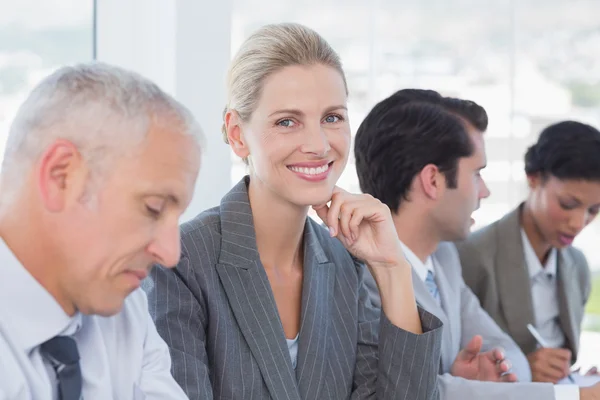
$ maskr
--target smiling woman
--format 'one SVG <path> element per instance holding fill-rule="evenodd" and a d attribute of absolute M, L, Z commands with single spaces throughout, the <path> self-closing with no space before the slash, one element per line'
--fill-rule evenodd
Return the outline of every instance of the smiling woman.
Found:
<path fill-rule="evenodd" d="M 155 268 L 145 285 L 149 298 L 150 310 L 158 329 L 171 348 L 175 376 L 190 398 L 263 399 L 309 399 L 390 398 L 435 399 L 441 328 L 440 320 L 417 307 L 412 286 L 411 269 L 400 249 L 389 208 L 371 196 L 350 194 L 335 186 L 348 160 L 350 145 L 346 81 L 338 56 L 321 36 L 300 24 L 280 24 L 263 27 L 244 43 L 232 62 L 228 77 L 228 102 L 224 117 L 224 136 L 235 154 L 248 162 L 250 172 L 223 198 L 219 206 L 204 212 L 182 227 L 182 258 L 175 270 Z M 372 303 L 364 279 L 371 272 L 380 287 L 381 310 Z M 311 207 L 328 227 L 328 231 L 306 215 Z"/>

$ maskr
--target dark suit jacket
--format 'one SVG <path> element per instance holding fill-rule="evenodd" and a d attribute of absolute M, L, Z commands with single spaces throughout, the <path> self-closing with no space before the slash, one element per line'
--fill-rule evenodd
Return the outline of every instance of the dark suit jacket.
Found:
<path fill-rule="evenodd" d="M 466 241 L 457 243 L 462 265 L 464 280 L 477 296 L 483 307 L 502 329 L 509 333 L 526 355 L 536 349 L 537 343 L 525 326 L 529 323 L 534 323 L 534 314 L 530 282 L 521 235 L 520 206 L 496 222 L 472 234 Z M 585 305 L 589 297 L 591 289 L 591 281 L 589 268 L 583 253 L 573 247 L 568 247 L 558 252 L 557 276 L 559 299 L 559 321 L 567 339 L 567 347 L 571 349 L 575 360 L 579 347 L 581 328 Z"/>
<path fill-rule="evenodd" d="M 175 269 L 155 268 L 144 286 L 148 294 L 150 311 L 159 332 L 170 347 L 175 378 L 192 399 L 357 399 L 369 398 L 390 399 L 433 399 L 438 397 L 436 378 L 439 365 L 442 328 L 439 319 L 419 309 L 425 333 L 421 335 L 412 334 L 396 327 L 372 304 L 363 282 L 365 267 L 353 259 L 343 246 L 315 222 L 308 218 L 304 230 L 304 274 L 297 368 L 293 370 L 282 326 L 268 279 L 259 257 L 245 178 L 224 197 L 219 207 L 204 212 L 182 227 L 182 259 Z"/>

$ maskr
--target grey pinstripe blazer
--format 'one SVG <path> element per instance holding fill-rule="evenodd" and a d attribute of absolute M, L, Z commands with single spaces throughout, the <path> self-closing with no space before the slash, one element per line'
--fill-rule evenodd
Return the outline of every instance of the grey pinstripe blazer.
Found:
<path fill-rule="evenodd" d="M 224 197 L 219 207 L 206 211 L 182 226 L 182 259 L 174 270 L 156 267 L 144 285 L 149 297 L 149 307 L 160 334 L 169 345 L 173 362 L 172 373 L 191 399 L 362 399 L 366 398 L 418 400 L 438 398 L 436 380 L 439 364 L 442 323 L 431 314 L 419 309 L 425 334 L 415 335 L 395 327 L 371 302 L 362 281 L 366 268 L 352 259 L 339 241 L 330 238 L 325 230 L 308 217 L 304 233 L 304 275 L 297 369 L 293 370 L 282 326 L 271 289 L 257 250 L 246 177 Z"/>

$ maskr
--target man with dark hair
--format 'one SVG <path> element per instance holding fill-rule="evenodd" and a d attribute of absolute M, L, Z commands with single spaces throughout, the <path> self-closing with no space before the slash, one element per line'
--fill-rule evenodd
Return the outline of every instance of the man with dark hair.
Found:
<path fill-rule="evenodd" d="M 595 217 L 600 209 L 600 132 L 591 126 L 574 121 L 563 121 L 549 126 L 542 131 L 537 142 L 529 148 L 525 156 L 525 170 L 530 190 L 524 202 L 499 220 L 474 233 L 465 241 L 457 243 L 466 283 L 480 300 L 483 308 L 517 343 L 528 358 L 534 381 L 551 382 L 555 383 L 569 376 L 571 364 L 576 361 L 585 306 L 591 291 L 590 271 L 584 254 L 572 245 L 573 240 Z M 546 343 L 541 349 L 527 327 L 528 323 L 534 325 Z"/>
<path fill-rule="evenodd" d="M 526 382 L 532 379 L 526 358 L 516 344 L 481 307 L 476 297 L 463 281 L 458 253 L 451 241 L 466 238 L 473 222 L 470 215 L 478 208 L 480 200 L 488 196 L 489 192 L 479 173 L 487 165 L 482 134 L 487 127 L 487 116 L 484 109 L 473 102 L 443 97 L 434 91 L 416 90 L 401 90 L 378 104 L 365 119 L 358 130 L 355 140 L 356 167 L 361 189 L 379 199 L 390 207 L 406 257 L 413 267 L 413 281 L 417 302 L 444 321 L 444 329 L 439 384 L 442 399 L 474 398 L 499 399 L 528 399 L 533 396 L 545 399 L 570 399 L 569 392 L 578 392 L 576 387 Z M 594 399 L 600 392 L 599 387 L 581 389 L 581 399 Z M 512 362 L 512 373 L 507 373 Z M 517 378 L 524 383 L 513 383 Z"/>

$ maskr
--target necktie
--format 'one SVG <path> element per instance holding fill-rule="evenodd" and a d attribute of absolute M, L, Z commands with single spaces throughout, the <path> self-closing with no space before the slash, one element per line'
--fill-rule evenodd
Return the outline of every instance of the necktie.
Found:
<path fill-rule="evenodd" d="M 80 400 L 82 387 L 82 379 L 79 361 L 79 355 L 76 342 L 73 338 L 66 336 L 56 336 L 41 345 L 42 354 L 48 359 L 55 370 L 58 382 L 58 391 L 60 400 Z"/>
<path fill-rule="evenodd" d="M 433 271 L 429 270 L 428 270 L 426 279 L 425 280 L 425 285 L 432 296 L 435 300 L 438 306 L 442 305 L 441 304 L 441 301 L 438 287 L 434 279 Z"/>

